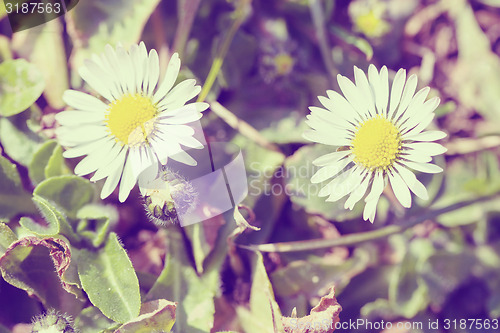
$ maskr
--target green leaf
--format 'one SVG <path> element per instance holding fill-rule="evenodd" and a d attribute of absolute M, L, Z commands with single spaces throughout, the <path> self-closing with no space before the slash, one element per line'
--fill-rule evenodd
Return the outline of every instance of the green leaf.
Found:
<path fill-rule="evenodd" d="M 19 113 L 25 110 L 33 104 L 40 96 L 44 90 L 45 84 L 42 75 L 37 67 L 23 59 L 18 59 L 14 60 L 8 60 L 0 64 L 0 115 L 8 117 Z"/>
<path fill-rule="evenodd" d="M 139 315 L 141 303 L 138 280 L 131 262 L 124 249 L 121 245 L 115 233 L 111 233 L 104 247 L 96 251 L 91 251 L 84 248 L 79 255 L 78 272 L 83 288 L 88 295 L 92 304 L 99 308 L 104 315 L 113 320 L 120 323 L 124 323 L 131 320 Z"/>
<path fill-rule="evenodd" d="M 25 112 L 15 116 L 7 118 L 0 118 L 0 141 L 6 154 L 15 161 L 25 166 L 29 165 L 42 140 L 40 136 L 34 132 L 32 130 L 28 125 L 31 115 L 35 113 L 35 111 L 31 112 Z"/>
<path fill-rule="evenodd" d="M 8 251 L 0 258 L 0 271 L 5 281 L 16 287 L 26 291 L 30 294 L 36 295 L 42 302 L 45 306 L 59 308 L 61 305 L 61 293 L 65 293 L 71 289 L 61 278 L 64 274 L 71 261 L 71 255 L 69 247 L 65 242 L 59 239 L 51 238 L 39 239 L 35 237 L 25 237 L 12 244 Z"/>
<path fill-rule="evenodd" d="M 2 256 L 10 245 L 14 242 L 17 241 L 17 237 L 14 233 L 6 224 L 2 223 L 0 223 L 0 256 Z"/>
<path fill-rule="evenodd" d="M 110 226 L 118 221 L 118 211 L 114 206 L 110 205 L 106 206 L 97 204 L 88 204 L 81 208 L 77 213 L 77 219 L 80 220 L 77 226 L 77 233 L 87 239 L 96 248 L 102 245 L 108 237 Z"/>
<path fill-rule="evenodd" d="M 61 24 L 61 20 L 52 20 L 40 26 L 15 33 L 12 38 L 13 40 L 12 44 L 16 52 L 22 57 L 27 59 L 37 67 L 41 73 L 46 85 L 45 91 L 43 93 L 45 98 L 52 108 L 57 109 L 63 108 L 65 104 L 62 98 L 64 91 L 68 89 L 69 85 L 68 80 L 68 66 L 60 66 L 67 62 Z"/>
<path fill-rule="evenodd" d="M 65 160 L 62 153 L 63 153 L 62 147 L 58 145 L 53 151 L 44 170 L 45 178 L 49 178 L 57 176 L 69 174 L 71 173 L 69 169 L 65 164 Z"/>
<path fill-rule="evenodd" d="M 103 332 L 112 327 L 116 325 L 115 323 L 101 313 L 98 308 L 91 306 L 82 310 L 80 314 L 75 318 L 75 327 L 79 329 L 79 332 L 84 333 L 90 333 Z"/>
<path fill-rule="evenodd" d="M 493 47 L 490 42 L 489 38 L 483 31 L 476 18 L 475 13 L 468 1 L 455 2 L 450 3 L 449 10 L 450 17 L 454 20 L 458 50 L 458 58 L 453 67 L 449 72 L 449 81 L 447 85 L 450 91 L 460 103 L 461 106 L 478 112 L 487 119 L 498 126 L 498 122 L 500 113 L 500 106 L 496 97 L 497 93 L 500 89 L 500 61 L 498 57 L 492 50 Z"/>
<path fill-rule="evenodd" d="M 20 225 L 30 231 L 39 236 L 53 236 L 57 234 L 61 234 L 67 237 L 71 242 L 78 242 L 80 238 L 77 234 L 75 234 L 72 228 L 69 224 L 66 218 L 59 208 L 55 206 L 43 198 L 35 194 L 32 199 L 35 204 L 38 208 L 47 225 L 48 226 L 44 226 L 39 223 L 37 223 L 30 218 L 26 217 L 22 217 L 20 220 Z"/>
<path fill-rule="evenodd" d="M 482 152 L 477 155 L 471 156 L 465 156 L 460 159 L 456 159 L 447 164 L 446 176 L 440 197 L 436 201 L 431 207 L 435 209 L 443 208 L 465 200 L 472 200 L 480 196 L 484 196 L 491 195 L 500 191 L 500 167 L 496 156 L 489 152 Z M 491 211 L 498 211 L 498 204 L 495 200 L 487 202 L 475 204 L 440 215 L 436 220 L 441 224 L 449 227 L 469 224 L 474 223 L 485 218 L 487 213 Z"/>
<path fill-rule="evenodd" d="M 39 236 L 53 236 L 59 233 L 60 227 L 60 222 L 61 214 L 51 205 L 47 201 L 40 197 L 35 195 L 33 198 L 33 202 L 36 204 L 39 209 L 42 216 L 47 223 L 46 227 L 36 222 L 30 218 L 26 217 L 22 217 L 20 220 L 20 225 L 34 233 Z"/>
<path fill-rule="evenodd" d="M 166 332 L 170 332 L 175 322 L 176 303 L 162 299 L 159 299 L 142 304 L 140 315 L 139 317 L 119 327 L 114 333 L 147 333 L 157 331 Z"/>
<path fill-rule="evenodd" d="M 87 180 L 78 176 L 68 175 L 49 178 L 43 181 L 34 189 L 33 193 L 51 202 L 54 202 L 58 207 L 63 209 L 65 214 L 71 218 L 76 218 L 76 215 L 79 209 L 93 200 L 95 194 L 93 185 Z"/>
<path fill-rule="evenodd" d="M 272 285 L 269 279 L 263 262 L 263 258 L 261 252 L 257 252 L 253 261 L 253 266 L 252 285 L 250 295 L 250 310 L 243 306 L 235 308 L 245 332 L 252 333 L 271 333 L 283 331 L 281 319 L 282 316 L 278 305 L 275 300 Z"/>
<path fill-rule="evenodd" d="M 45 179 L 45 168 L 50 158 L 53 153 L 56 146 L 57 146 L 57 142 L 54 140 L 49 140 L 40 146 L 40 147 L 34 154 L 32 159 L 28 166 L 28 170 L 30 178 L 34 184 L 38 184 Z"/>
<path fill-rule="evenodd" d="M 174 328 L 174 332 L 186 332 L 195 333 L 208 332 L 212 329 L 215 311 L 214 298 L 219 286 L 219 272 L 217 269 L 207 270 L 202 276 L 198 276 L 190 263 L 186 250 L 182 236 L 176 229 L 168 230 L 169 242 L 169 249 L 164 268 L 154 285 L 146 296 L 146 300 L 167 299 L 179 303 L 176 314 L 176 322 Z"/>
<path fill-rule="evenodd" d="M 12 217 L 22 212 L 29 213 L 35 213 L 37 212 L 36 208 L 31 201 L 31 195 L 24 190 L 22 186 L 20 177 L 17 168 L 17 166 L 11 163 L 7 159 L 0 155 L 0 218 L 10 219 Z"/>
<path fill-rule="evenodd" d="M 331 26 L 332 33 L 346 43 L 355 47 L 363 53 L 365 54 L 367 60 L 371 60 L 373 56 L 373 49 L 368 41 L 353 34 L 337 26 Z"/>
<path fill-rule="evenodd" d="M 58 176 L 70 173 L 68 168 L 62 155 L 62 149 L 55 140 L 48 140 L 34 153 L 33 158 L 29 164 L 28 169 L 30 178 L 34 184 L 38 184 L 47 178 Z"/>
<path fill-rule="evenodd" d="M 293 261 L 285 267 L 275 270 L 270 277 L 273 286 L 277 295 L 281 297 L 286 298 L 299 294 L 306 294 L 308 298 L 315 297 L 325 293 L 331 285 L 335 285 L 336 289 L 340 290 L 349 283 L 352 278 L 365 270 L 369 263 L 370 256 L 365 249 L 359 248 L 355 250 L 353 257 L 343 262 L 339 262 L 338 256 L 335 255 L 322 257 L 311 256 L 305 260 L 299 260 Z"/>
<path fill-rule="evenodd" d="M 427 306 L 430 300 L 427 287 L 420 275 L 422 268 L 426 261 L 435 251 L 431 242 L 427 239 L 416 239 L 410 243 L 406 255 L 390 281 L 389 290 L 389 300 L 394 308 L 401 315 L 407 318 L 412 318 Z"/>
<path fill-rule="evenodd" d="M 432 296 L 430 300 L 432 306 L 438 308 L 442 307 L 447 298 L 448 294 L 452 292 L 468 278 L 471 276 L 471 272 L 470 267 L 474 267 L 475 259 L 471 252 L 466 249 L 453 253 L 442 250 L 430 256 L 423 265 L 421 275 L 427 286 L 428 292 Z"/>

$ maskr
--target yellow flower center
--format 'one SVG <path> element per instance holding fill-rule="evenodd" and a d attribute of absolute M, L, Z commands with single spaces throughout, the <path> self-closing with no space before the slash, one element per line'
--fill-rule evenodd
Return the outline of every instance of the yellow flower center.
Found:
<path fill-rule="evenodd" d="M 158 113 L 158 110 L 149 97 L 144 96 L 140 94 L 126 94 L 118 100 L 116 100 L 109 104 L 108 113 L 104 119 L 112 135 L 114 135 L 117 141 L 124 145 L 141 143 L 147 140 L 148 135 L 152 132 L 154 125 L 150 120 L 154 119 Z"/>
<path fill-rule="evenodd" d="M 401 136 L 399 130 L 387 119 L 378 116 L 378 117 L 370 119 L 361 124 L 351 142 L 351 149 L 354 155 L 354 161 L 371 170 L 379 168 L 385 170 L 393 164 L 399 154 L 401 147 Z"/>
<path fill-rule="evenodd" d="M 274 57 L 274 64 L 276 71 L 279 76 L 284 76 L 289 74 L 292 70 L 295 62 L 293 58 L 291 56 L 286 53 L 281 53 Z"/>

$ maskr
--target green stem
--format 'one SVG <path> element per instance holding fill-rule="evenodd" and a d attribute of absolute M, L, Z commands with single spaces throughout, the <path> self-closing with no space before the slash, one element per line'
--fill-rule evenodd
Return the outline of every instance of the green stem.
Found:
<path fill-rule="evenodd" d="M 247 15 L 247 10 L 246 12 L 245 7 L 251 0 L 245 0 L 240 3 L 235 11 L 235 18 L 232 24 L 223 41 L 222 45 L 219 49 L 210 69 L 209 73 L 197 100 L 199 103 L 205 100 L 212 87 L 219 72 L 222 66 L 225 57 L 228 51 L 232 41 L 237 31 L 243 22 Z"/>
<path fill-rule="evenodd" d="M 331 85 L 337 74 L 333 61 L 331 53 L 331 49 L 328 42 L 327 37 L 325 26 L 324 11 L 319 1 L 320 0 L 309 0 L 309 6 L 313 22 L 316 32 L 321 53 L 324 63 L 329 74 L 330 81 Z"/>
<path fill-rule="evenodd" d="M 439 209 L 433 210 L 421 215 L 403 219 L 394 225 L 387 226 L 377 230 L 350 234 L 339 238 L 331 239 L 316 239 L 303 241 L 250 245 L 238 245 L 241 247 L 252 251 L 271 252 L 287 252 L 304 251 L 322 249 L 339 246 L 345 246 L 357 244 L 382 238 L 405 231 L 405 230 L 425 221 L 436 217 L 442 214 L 468 206 L 477 203 L 493 199 L 497 194 L 480 197 L 476 199 L 464 201 Z"/>
<path fill-rule="evenodd" d="M 184 52 L 185 46 L 187 42 L 192 26 L 195 17 L 201 0 L 178 0 L 178 15 L 179 21 L 177 27 L 173 45 L 173 51 L 178 52 L 181 58 Z"/>

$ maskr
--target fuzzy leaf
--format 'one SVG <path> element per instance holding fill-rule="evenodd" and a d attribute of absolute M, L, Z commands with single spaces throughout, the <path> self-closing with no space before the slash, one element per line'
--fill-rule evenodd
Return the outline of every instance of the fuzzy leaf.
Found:
<path fill-rule="evenodd" d="M 36 208 L 31 201 L 31 196 L 23 189 L 16 165 L 13 164 L 1 155 L 0 158 L 0 218 L 8 219 L 21 212 L 34 213 L 36 212 Z"/>
<path fill-rule="evenodd" d="M 79 315 L 75 319 L 75 327 L 79 329 L 79 332 L 84 333 L 107 332 L 112 332 L 112 330 L 106 330 L 109 328 L 117 325 L 112 321 L 103 315 L 101 311 L 97 307 L 91 306 L 82 310 Z"/>
<path fill-rule="evenodd" d="M 33 121 L 29 118 L 33 115 L 36 116 L 36 111 L 31 112 L 24 112 L 15 116 L 7 118 L 0 118 L 0 141 L 5 152 L 8 156 L 17 162 L 25 166 L 29 165 L 42 140 L 40 136 L 34 132 L 30 126 Z"/>
<path fill-rule="evenodd" d="M 34 154 L 32 159 L 28 166 L 28 170 L 30 178 L 34 184 L 38 184 L 45 179 L 45 167 L 54 151 L 55 147 L 57 146 L 57 142 L 54 140 L 49 140 L 40 146 L 40 147 Z"/>
<path fill-rule="evenodd" d="M 2 223 L 0 223 L 0 256 L 4 254 L 7 249 L 11 244 L 17 240 L 17 236 L 14 233 L 6 224 Z"/>
<path fill-rule="evenodd" d="M 176 303 L 168 301 L 163 299 L 159 299 L 142 304 L 140 315 L 133 320 L 126 323 L 116 330 L 114 333 L 146 333 L 153 332 L 160 329 L 163 332 L 170 332 L 175 322 Z"/>
<path fill-rule="evenodd" d="M 48 238 L 40 239 L 36 237 L 26 237 L 17 241 L 11 245 L 0 259 L 0 271 L 4 279 L 9 283 L 18 288 L 22 289 L 35 296 L 47 306 L 56 307 L 60 306 L 59 292 L 62 286 L 65 290 L 70 291 L 72 287 L 64 282 L 62 278 L 70 264 L 71 260 L 71 253 L 69 247 L 64 241 L 54 238 Z"/>
<path fill-rule="evenodd" d="M 174 332 L 190 332 L 194 333 L 209 332 L 213 326 L 213 318 L 215 310 L 214 301 L 215 294 L 219 285 L 219 272 L 215 269 L 205 272 L 202 276 L 198 276 L 193 268 L 189 264 L 182 237 L 174 230 L 170 230 L 169 233 L 170 238 L 168 255 L 165 263 L 165 267 L 154 285 L 146 296 L 146 300 L 151 300 L 164 298 L 177 302 L 176 321 L 174 328 Z"/>
<path fill-rule="evenodd" d="M 282 332 L 283 330 L 281 319 L 281 313 L 278 305 L 275 300 L 272 286 L 270 282 L 263 262 L 263 258 L 261 252 L 256 252 L 253 268 L 252 282 L 252 286 L 250 294 L 250 310 L 242 306 L 236 308 L 237 313 L 245 332 L 252 333 L 267 333 Z"/>
<path fill-rule="evenodd" d="M 298 318 L 282 317 L 283 326 L 286 333 L 332 333 L 335 329 L 335 324 L 340 320 L 339 315 L 342 310 L 342 308 L 335 298 L 335 290 L 332 286 L 328 295 L 321 298 L 320 302 L 311 311 L 309 315 Z"/>
<path fill-rule="evenodd" d="M 37 67 L 23 59 L 17 59 L 15 60 L 8 60 L 0 64 L 0 115 L 5 116 L 11 116 L 19 113 L 25 110 L 33 104 L 40 96 L 44 89 L 45 85 L 42 75 Z"/>
<path fill-rule="evenodd" d="M 88 295 L 91 302 L 102 311 L 104 315 L 113 320 L 120 323 L 124 323 L 131 320 L 139 315 L 140 307 L 140 297 L 138 279 L 130 261 L 124 249 L 121 245 L 115 233 L 111 233 L 104 247 L 96 251 L 91 251 L 84 248 L 79 255 L 78 272 L 83 288 Z"/>
<path fill-rule="evenodd" d="M 76 218 L 77 211 L 85 205 L 91 202 L 94 196 L 94 188 L 87 179 L 71 175 L 59 176 L 44 180 L 34 189 L 33 193 L 47 200 L 55 203 L 60 208 L 62 208 L 67 215 L 72 218 Z"/>

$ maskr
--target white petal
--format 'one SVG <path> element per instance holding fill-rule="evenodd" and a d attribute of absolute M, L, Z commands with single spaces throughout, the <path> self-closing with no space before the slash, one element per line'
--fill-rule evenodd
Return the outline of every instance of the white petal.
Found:
<path fill-rule="evenodd" d="M 433 156 L 440 155 L 446 152 L 448 150 L 440 144 L 433 142 L 415 142 L 413 143 L 405 144 L 405 147 L 407 147 L 415 150 L 426 155 Z"/>
<path fill-rule="evenodd" d="M 415 170 L 426 173 L 430 173 L 433 174 L 442 172 L 443 170 L 442 168 L 436 165 L 428 163 L 420 163 L 408 161 L 399 161 L 403 164 Z"/>
<path fill-rule="evenodd" d="M 328 122 L 333 125 L 337 128 L 346 130 L 349 129 L 354 130 L 354 125 L 338 115 L 328 110 L 322 108 L 316 107 L 309 107 L 310 112 L 311 111 L 310 115 L 321 119 Z M 322 97 L 326 100 L 329 99 Z"/>
<path fill-rule="evenodd" d="M 63 111 L 56 114 L 55 118 L 60 125 L 69 126 L 76 126 L 82 124 L 95 123 L 99 123 L 103 122 L 105 118 L 105 114 L 100 112 L 80 111 L 68 110 L 70 111 Z"/>
<path fill-rule="evenodd" d="M 123 159 L 125 159 L 128 149 L 124 147 L 120 147 L 118 144 L 118 154 L 115 158 L 111 159 L 106 159 L 104 162 L 103 160 L 100 167 L 94 174 L 90 180 L 93 182 L 103 179 L 107 177 L 113 173 Z"/>
<path fill-rule="evenodd" d="M 406 159 L 407 160 L 420 163 L 426 163 L 431 161 L 432 160 L 431 156 L 424 154 L 420 152 L 412 151 L 403 152 L 400 156 L 402 160 Z"/>
<path fill-rule="evenodd" d="M 391 185 L 391 186 L 396 197 L 403 207 L 410 208 L 411 206 L 411 195 L 407 185 L 404 182 L 399 174 L 395 172 L 388 172 L 389 178 Z"/>
<path fill-rule="evenodd" d="M 374 222 L 376 212 L 377 204 L 379 200 L 380 196 L 379 196 L 372 200 L 366 202 L 363 213 L 363 218 L 365 221 L 368 220 L 372 223 Z"/>
<path fill-rule="evenodd" d="M 425 119 L 439 106 L 440 100 L 438 97 L 435 97 L 422 104 L 416 113 L 405 122 L 401 128 L 401 131 L 404 132 L 418 125 L 421 121 Z"/>
<path fill-rule="evenodd" d="M 420 198 L 424 200 L 428 200 L 429 196 L 427 191 L 424 185 L 416 178 L 415 174 L 403 166 L 395 164 L 394 167 L 409 188 L 412 192 Z"/>
<path fill-rule="evenodd" d="M 94 90 L 109 101 L 111 101 L 114 99 L 111 93 L 110 88 L 111 82 L 109 78 L 110 73 L 105 71 L 97 65 L 94 61 L 90 60 L 84 60 L 84 66 L 78 69 L 78 71 L 83 80 L 85 80 L 90 86 Z"/>
<path fill-rule="evenodd" d="M 68 158 L 73 158 L 81 156 L 90 154 L 91 153 L 95 150 L 104 145 L 109 141 L 113 141 L 115 140 L 109 137 L 103 137 L 103 138 L 87 143 L 82 144 L 77 146 L 73 148 L 70 148 L 63 152 L 63 157 Z"/>
<path fill-rule="evenodd" d="M 183 81 L 173 88 L 166 96 L 163 100 L 159 101 L 157 107 L 160 109 L 173 108 L 175 109 L 180 107 L 197 95 L 201 90 L 201 86 L 195 86 L 196 81 L 193 79 L 188 79 Z"/>
<path fill-rule="evenodd" d="M 79 91 L 71 90 L 66 90 L 63 94 L 63 99 L 65 103 L 76 109 L 90 111 L 101 112 L 105 112 L 107 108 L 107 105 L 97 98 Z"/>
<path fill-rule="evenodd" d="M 369 184 L 370 179 L 370 175 L 366 176 L 362 183 L 356 188 L 354 190 L 346 201 L 344 207 L 346 209 L 350 209 L 351 211 L 354 207 L 354 206 L 363 196 L 365 194 Z"/>
<path fill-rule="evenodd" d="M 156 87 L 158 83 L 159 77 L 159 59 L 156 50 L 152 49 L 149 54 L 149 63 L 148 67 L 149 75 L 148 81 L 149 80 L 147 92 L 148 96 L 152 96 L 153 92 Z"/>
<path fill-rule="evenodd" d="M 405 83 L 406 79 L 406 71 L 405 69 L 401 69 L 396 73 L 392 86 L 390 96 L 390 108 L 388 114 L 388 119 L 391 119 L 394 113 L 394 112 L 399 104 Z"/>
<path fill-rule="evenodd" d="M 425 100 L 427 97 L 429 93 L 430 89 L 429 87 L 425 87 L 417 92 L 410 103 L 407 109 L 403 113 L 397 123 L 400 124 L 404 123 L 406 120 L 411 119 L 418 112 L 420 113 L 423 108 Z"/>
<path fill-rule="evenodd" d="M 384 177 L 382 172 L 379 171 L 375 173 L 374 178 L 370 192 L 365 199 L 365 202 L 368 202 L 374 200 L 378 201 L 378 199 L 382 193 L 384 189 L 385 186 L 384 181 Z"/>
<path fill-rule="evenodd" d="M 362 169 L 355 167 L 351 169 L 352 171 L 337 187 L 336 191 L 335 191 L 325 200 L 328 202 L 334 202 L 340 199 L 346 195 L 350 193 L 358 186 L 359 186 L 362 180 Z"/>
<path fill-rule="evenodd" d="M 352 81 L 345 77 L 339 74 L 337 77 L 337 79 L 339 86 L 347 100 L 358 113 L 368 118 L 369 114 L 367 107 L 366 109 L 366 104 L 362 102 L 364 99 L 362 94 L 357 88 Z"/>
<path fill-rule="evenodd" d="M 351 162 L 352 162 L 353 158 L 352 156 L 349 156 L 335 163 L 321 168 L 312 176 L 310 181 L 313 183 L 319 183 L 324 181 L 335 176 L 339 173 Z"/>
<path fill-rule="evenodd" d="M 313 130 L 305 130 L 302 135 L 305 139 L 310 141 L 328 145 L 338 146 L 342 146 L 349 145 L 351 141 L 346 138 L 329 136 L 326 134 Z"/>
<path fill-rule="evenodd" d="M 136 88 L 135 81 L 135 75 L 134 66 L 130 57 L 128 53 L 123 48 L 119 47 L 116 51 L 118 62 L 119 69 L 122 73 L 122 78 L 124 81 L 121 85 L 125 87 L 127 93 L 131 93 L 131 94 L 135 93 Z"/>
<path fill-rule="evenodd" d="M 406 109 L 410 103 L 414 95 L 417 85 L 417 80 L 418 82 L 417 76 L 413 74 L 408 79 L 403 90 L 403 91 L 400 103 L 394 115 L 394 120 L 397 120 L 403 113 Z"/>
<path fill-rule="evenodd" d="M 86 175 L 98 169 L 102 164 L 103 159 L 111 155 L 117 149 L 113 149 L 114 147 L 119 145 L 112 141 L 109 141 L 104 144 L 98 149 L 89 154 L 77 164 L 74 171 L 77 175 L 82 176 Z M 116 153 L 114 157 L 118 154 Z"/>
<path fill-rule="evenodd" d="M 440 131 L 427 131 L 411 136 L 403 136 L 403 140 L 424 141 L 429 141 L 427 142 L 436 141 L 444 138 L 448 135 L 444 132 Z"/>
<path fill-rule="evenodd" d="M 119 201 L 123 203 L 128 197 L 133 187 L 135 186 L 137 179 L 133 172 L 132 166 L 132 162 L 130 156 L 127 156 L 123 172 L 120 183 L 119 194 Z"/>
<path fill-rule="evenodd" d="M 104 138 L 105 137 L 109 137 L 106 127 L 101 125 L 81 125 L 83 126 L 76 127 L 62 126 L 57 128 L 55 132 L 60 144 L 63 146 L 75 146 L 79 144 L 85 143 Z"/>
<path fill-rule="evenodd" d="M 330 164 L 335 163 L 347 155 L 351 153 L 349 149 L 345 151 L 338 151 L 324 155 L 315 159 L 312 163 L 316 166 L 325 166 Z"/>
<path fill-rule="evenodd" d="M 107 197 L 115 190 L 116 186 L 117 186 L 122 174 L 126 154 L 119 154 L 116 160 L 116 166 L 106 180 L 101 192 L 101 199 L 105 199 Z"/>
<path fill-rule="evenodd" d="M 383 66 L 381 70 L 380 71 L 380 85 L 381 87 L 380 92 L 380 96 L 377 96 L 377 107 L 382 114 L 387 115 L 387 107 L 389 100 L 389 86 L 388 71 L 386 66 Z"/>
<path fill-rule="evenodd" d="M 358 114 L 358 113 L 349 103 L 344 97 L 335 91 L 331 90 L 327 90 L 328 99 L 325 98 L 324 100 L 318 97 L 321 103 L 335 114 L 338 114 L 339 116 L 352 123 L 358 123 L 365 118 Z"/>
<path fill-rule="evenodd" d="M 354 72 L 356 85 L 363 95 L 364 98 L 360 101 L 365 104 L 365 107 L 369 112 L 372 117 L 376 115 L 375 104 L 374 102 L 372 89 L 364 72 L 355 66 L 354 67 Z"/>
<path fill-rule="evenodd" d="M 415 135 L 421 132 L 431 123 L 435 116 L 435 114 L 431 113 L 422 120 L 413 128 L 410 127 L 406 129 L 401 131 L 402 136 L 410 136 Z"/>
<path fill-rule="evenodd" d="M 161 99 L 167 95 L 167 94 L 173 86 L 177 78 L 180 69 L 180 65 L 181 65 L 178 53 L 174 53 L 171 58 L 168 65 L 164 78 L 161 84 L 156 92 L 153 97 L 153 103 L 156 104 Z"/>

